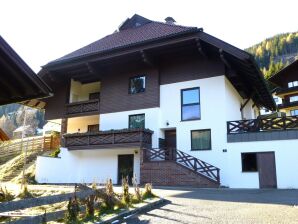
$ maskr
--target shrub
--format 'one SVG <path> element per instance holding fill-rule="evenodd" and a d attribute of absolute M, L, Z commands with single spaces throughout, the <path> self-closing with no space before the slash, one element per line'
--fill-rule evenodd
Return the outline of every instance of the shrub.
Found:
<path fill-rule="evenodd" d="M 78 215 L 79 217 L 79 211 L 80 211 L 78 202 L 76 196 L 74 196 L 74 199 L 70 198 L 67 206 L 67 210 L 65 214 L 64 223 L 69 224 L 78 224 L 79 222 Z"/>
<path fill-rule="evenodd" d="M 21 192 L 18 196 L 19 198 L 24 199 L 29 198 L 33 198 L 32 192 L 31 194 L 29 191 L 27 185 L 27 183 L 25 183 L 22 187 Z"/>
<path fill-rule="evenodd" d="M 132 182 L 134 187 L 134 191 L 135 193 L 132 199 L 132 203 L 138 203 L 142 201 L 142 194 L 139 187 L 137 182 L 137 178 L 136 175 L 132 178 Z"/>
<path fill-rule="evenodd" d="M 147 199 L 148 198 L 152 198 L 157 196 L 153 194 L 152 191 L 152 184 L 148 183 L 146 184 L 145 185 L 144 192 L 142 196 L 143 200 Z"/>
<path fill-rule="evenodd" d="M 91 195 L 85 199 L 86 209 L 86 217 L 84 217 L 88 220 L 93 219 L 94 217 L 94 211 L 95 211 L 94 207 L 95 199 L 95 195 Z"/>
<path fill-rule="evenodd" d="M 11 201 L 14 199 L 14 195 L 9 192 L 5 186 L 3 190 L 3 188 L 1 185 L 0 190 L 0 202 L 4 202 Z"/>
<path fill-rule="evenodd" d="M 60 152 L 60 148 L 59 146 L 56 150 L 55 148 L 55 152 L 54 150 L 50 155 L 50 157 L 57 158 L 58 158 L 58 154 L 59 155 L 61 151 Z"/>
<path fill-rule="evenodd" d="M 131 200 L 130 199 L 129 190 L 129 186 L 128 182 L 127 177 L 123 177 L 122 180 L 122 202 L 127 206 L 129 205 Z"/>

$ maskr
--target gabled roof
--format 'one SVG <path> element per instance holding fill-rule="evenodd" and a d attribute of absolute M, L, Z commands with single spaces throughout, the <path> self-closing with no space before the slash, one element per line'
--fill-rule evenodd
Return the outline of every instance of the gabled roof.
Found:
<path fill-rule="evenodd" d="M 0 35 L 0 77 L 1 75 L 0 84 L 0 105 L 12 103 L 19 102 L 26 100 L 45 97 L 50 95 L 51 90 L 32 70 L 20 57 L 8 44 Z"/>
<path fill-rule="evenodd" d="M 73 52 L 66 55 L 47 64 L 46 66 L 75 59 L 80 58 L 94 54 L 104 53 L 113 50 L 131 46 L 144 43 L 148 41 L 156 40 L 176 35 L 199 31 L 197 27 L 189 27 L 176 25 L 153 21 L 150 20 L 135 14 L 132 18 L 128 19 L 119 27 L 119 31 L 117 31 L 112 34 L 108 35 L 103 38 L 92 43 Z"/>
<path fill-rule="evenodd" d="M 138 15 L 132 17 L 124 21 L 116 32 L 62 57 L 55 60 L 44 66 L 39 75 L 44 76 L 53 71 L 54 73 L 63 70 L 62 75 L 68 69 L 76 67 L 88 67 L 88 63 L 99 63 L 101 61 L 131 54 L 134 52 L 140 52 L 152 49 L 159 49 L 159 47 L 168 45 L 173 47 L 173 43 L 192 41 L 193 45 L 201 52 L 206 51 L 215 57 L 219 57 L 225 64 L 225 66 L 236 73 L 230 80 L 242 97 L 252 98 L 257 105 L 263 106 L 271 110 L 276 110 L 276 105 L 274 101 L 262 74 L 253 57 L 248 53 L 227 43 L 204 32 L 202 28 L 182 26 L 171 23 L 158 22 L 150 20 Z"/>
<path fill-rule="evenodd" d="M 296 66 L 297 74 L 297 79 L 298 77 L 298 59 L 296 60 L 290 64 L 279 71 L 271 77 L 270 76 L 269 81 L 279 86 L 283 86 L 283 80 L 285 80 L 284 78 L 291 69 L 295 69 Z"/>

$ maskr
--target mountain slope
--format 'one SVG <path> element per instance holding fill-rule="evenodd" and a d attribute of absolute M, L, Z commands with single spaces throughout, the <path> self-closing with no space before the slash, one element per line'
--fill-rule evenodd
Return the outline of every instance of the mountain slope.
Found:
<path fill-rule="evenodd" d="M 245 50 L 250 53 L 254 56 L 256 61 L 263 73 L 266 79 L 270 77 L 282 68 L 289 63 L 293 62 L 297 58 L 298 52 L 298 32 L 289 33 L 279 34 L 272 37 L 266 39 L 260 43 L 257 44 L 246 49 Z"/>

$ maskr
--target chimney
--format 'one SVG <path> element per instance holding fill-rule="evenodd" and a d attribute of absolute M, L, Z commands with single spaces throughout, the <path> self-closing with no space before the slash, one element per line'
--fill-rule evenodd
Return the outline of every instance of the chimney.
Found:
<path fill-rule="evenodd" d="M 165 17 L 166 24 L 171 24 L 169 25 L 175 24 L 176 21 L 171 17 L 167 17 L 166 19 Z"/>

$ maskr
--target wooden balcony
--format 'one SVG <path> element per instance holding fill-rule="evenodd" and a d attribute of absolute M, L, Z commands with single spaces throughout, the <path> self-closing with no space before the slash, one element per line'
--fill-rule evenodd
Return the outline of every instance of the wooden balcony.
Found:
<path fill-rule="evenodd" d="M 282 109 L 286 108 L 297 107 L 298 105 L 298 101 L 291 102 L 288 100 L 284 100 L 282 104 L 277 105 L 278 109 Z"/>
<path fill-rule="evenodd" d="M 88 115 L 99 114 L 99 100 L 97 99 L 93 99 L 95 100 L 82 101 L 78 102 L 70 103 L 66 105 L 66 112 L 65 112 L 67 117 L 80 116 L 84 115 Z"/>
<path fill-rule="evenodd" d="M 245 120 L 231 121 L 227 122 L 227 128 L 228 142 L 236 142 L 259 141 L 284 140 L 294 139 L 298 139 L 298 116 L 286 116 L 284 117 L 266 118 Z"/>
<path fill-rule="evenodd" d="M 97 132 L 83 133 L 69 134 L 65 134 L 63 137 L 62 145 L 70 150 L 81 150 L 94 149 L 117 148 L 123 148 L 130 147 L 136 148 L 147 147 L 151 147 L 152 141 L 152 137 L 153 131 L 146 129 L 120 129 L 122 130 L 101 131 Z"/>

